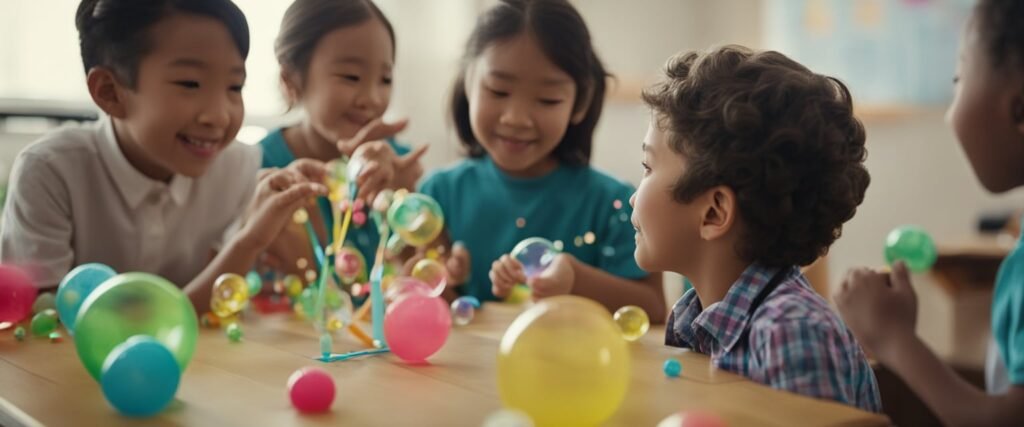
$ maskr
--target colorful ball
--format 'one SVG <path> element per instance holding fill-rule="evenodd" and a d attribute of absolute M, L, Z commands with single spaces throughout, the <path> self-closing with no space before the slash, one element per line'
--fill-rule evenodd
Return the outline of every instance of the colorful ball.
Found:
<path fill-rule="evenodd" d="M 672 378 L 679 377 L 681 373 L 682 369 L 682 365 L 678 360 L 673 358 L 669 358 L 664 362 L 663 367 L 663 371 L 666 376 Z"/>
<path fill-rule="evenodd" d="M 30 276 L 19 268 L 8 265 L 0 265 L 0 323 L 6 322 L 17 323 L 29 317 L 32 313 L 32 307 L 38 292 Z"/>
<path fill-rule="evenodd" d="M 634 305 L 628 305 L 617 310 L 613 315 L 613 319 L 620 329 L 623 337 L 628 341 L 635 341 L 645 335 L 649 329 L 650 325 L 649 317 L 643 309 Z"/>
<path fill-rule="evenodd" d="M 245 280 L 248 286 L 248 293 L 250 298 L 255 296 L 259 294 L 262 289 L 262 279 L 260 275 L 257 271 L 249 271 L 246 276 Z"/>
<path fill-rule="evenodd" d="M 76 319 L 75 342 L 78 355 L 86 370 L 99 381 L 103 363 L 114 348 L 136 335 L 146 335 L 154 338 L 171 351 L 182 373 L 187 366 L 195 350 L 198 328 L 195 311 L 188 297 L 178 288 L 165 279 L 148 273 L 124 273 L 116 276 L 104 282 L 85 299 Z"/>
<path fill-rule="evenodd" d="M 20 326 L 17 326 L 14 331 L 14 336 L 17 341 L 23 341 L 26 335 L 26 331 L 24 327 Z"/>
<path fill-rule="evenodd" d="M 55 294 L 47 292 L 43 292 L 38 294 L 32 306 L 32 313 L 37 314 L 48 309 L 53 309 L 56 313 L 56 305 Z"/>
<path fill-rule="evenodd" d="M 431 295 L 433 290 L 430 286 L 417 279 L 409 277 L 398 277 L 391 280 L 384 291 L 385 300 L 393 301 L 407 294 L 416 294 Z"/>
<path fill-rule="evenodd" d="M 904 261 L 909 269 L 914 272 L 924 272 L 929 270 L 937 260 L 937 251 L 933 239 L 923 228 L 916 226 L 901 226 L 893 230 L 887 235 L 884 254 L 887 264 L 891 266 L 898 260 Z"/>
<path fill-rule="evenodd" d="M 440 349 L 444 344 L 450 332 L 451 319 L 447 305 L 442 298 L 416 293 L 411 293 L 403 296 L 388 306 L 384 321 L 384 331 L 386 340 L 391 352 L 404 361 L 412 363 L 421 363 Z"/>
<path fill-rule="evenodd" d="M 625 397 L 630 377 L 630 354 L 619 330 L 604 307 L 591 300 L 575 296 L 559 296 L 545 299 L 520 314 L 508 328 L 499 345 L 498 368 L 498 383 L 500 396 L 506 407 L 517 409 L 527 413 L 539 425 L 599 425 L 614 414 Z"/>
<path fill-rule="evenodd" d="M 326 372 L 317 368 L 307 367 L 294 372 L 290 377 L 287 385 L 291 402 L 296 409 L 303 413 L 318 413 L 328 411 L 334 399 L 336 393 L 334 379 Z"/>
<path fill-rule="evenodd" d="M 225 334 L 231 342 L 241 342 L 243 335 L 242 329 L 238 323 L 230 323 L 225 330 Z"/>
<path fill-rule="evenodd" d="M 245 279 L 236 274 L 230 273 L 226 273 L 218 277 L 215 282 L 213 287 L 210 306 L 213 313 L 222 318 L 229 317 L 242 311 L 248 303 L 249 297 L 249 286 Z"/>
<path fill-rule="evenodd" d="M 180 382 L 181 370 L 171 351 L 160 342 L 148 336 L 133 336 L 114 348 L 104 362 L 100 382 L 103 393 L 107 400 L 116 410 L 125 415 L 135 417 L 148 417 L 159 413 L 172 401 Z"/>
<path fill-rule="evenodd" d="M 115 276 L 116 272 L 107 265 L 96 263 L 81 264 L 72 270 L 64 277 L 59 286 L 56 297 L 56 306 L 61 321 L 70 334 L 74 335 L 76 318 L 83 303 L 90 294 L 105 281 Z"/>
<path fill-rule="evenodd" d="M 349 247 L 342 247 L 335 256 L 335 270 L 343 284 L 350 284 L 355 282 L 366 276 L 366 261 L 363 255 L 356 249 Z"/>
<path fill-rule="evenodd" d="M 719 417 L 711 413 L 698 411 L 683 411 L 671 415 L 660 422 L 656 427 L 727 427 L 727 424 Z"/>
<path fill-rule="evenodd" d="M 451 302 L 451 315 L 453 323 L 459 326 L 463 326 L 469 324 L 475 316 L 475 307 L 473 303 L 470 299 L 472 297 L 460 297 Z"/>
<path fill-rule="evenodd" d="M 32 334 L 37 337 L 44 337 L 57 329 L 58 319 L 56 311 L 52 309 L 47 309 L 33 316 L 30 326 Z"/>
<path fill-rule="evenodd" d="M 440 234 L 444 227 L 444 216 L 439 204 L 432 198 L 424 194 L 412 193 L 401 197 L 397 196 L 388 210 L 387 215 L 388 222 L 394 230 L 407 244 L 417 247 L 423 247 L 434 241 Z"/>
<path fill-rule="evenodd" d="M 537 276 L 545 270 L 552 263 L 559 252 L 550 241 L 539 237 L 531 237 L 520 242 L 512 249 L 511 256 L 522 264 L 524 273 L 527 278 L 532 278 Z"/>
<path fill-rule="evenodd" d="M 509 409 L 501 409 L 489 415 L 485 420 L 482 427 L 534 427 L 534 423 L 529 416 L 521 411 Z"/>
<path fill-rule="evenodd" d="M 443 292 L 447 283 L 447 269 L 438 261 L 433 259 L 425 258 L 420 260 L 415 264 L 411 273 L 412 277 L 421 281 L 430 287 L 431 291 L 430 295 L 435 296 L 440 296 Z"/>

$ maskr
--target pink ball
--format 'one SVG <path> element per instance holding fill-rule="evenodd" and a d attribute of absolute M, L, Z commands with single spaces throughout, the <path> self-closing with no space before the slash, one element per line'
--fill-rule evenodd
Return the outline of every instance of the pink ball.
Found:
<path fill-rule="evenodd" d="M 714 414 L 706 412 L 688 412 L 683 414 L 683 418 L 682 427 L 726 427 L 727 425 L 724 420 Z"/>
<path fill-rule="evenodd" d="M 388 288 L 385 292 L 385 298 L 393 301 L 405 296 L 412 293 L 427 295 L 432 294 L 433 288 L 425 283 L 417 279 L 409 277 L 399 277 L 394 279 Z"/>
<path fill-rule="evenodd" d="M 403 360 L 412 363 L 421 363 L 440 349 L 448 337 L 451 327 L 451 319 L 448 306 L 442 298 L 416 293 L 405 295 L 389 305 L 384 321 L 384 333 L 390 351 Z"/>
<path fill-rule="evenodd" d="M 306 413 L 328 412 L 335 396 L 335 385 L 332 377 L 322 369 L 307 367 L 294 372 L 290 377 L 288 381 L 289 397 L 294 407 L 301 412 Z"/>
<path fill-rule="evenodd" d="M 32 307 L 38 292 L 29 275 L 20 269 L 9 265 L 0 265 L 0 322 L 19 322 L 32 314 Z"/>

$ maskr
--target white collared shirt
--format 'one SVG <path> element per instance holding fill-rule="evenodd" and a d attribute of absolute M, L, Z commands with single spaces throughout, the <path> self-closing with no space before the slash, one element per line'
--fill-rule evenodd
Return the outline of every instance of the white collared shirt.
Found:
<path fill-rule="evenodd" d="M 220 153 L 203 176 L 194 178 L 176 175 L 167 183 L 151 179 L 133 167 L 118 147 L 111 120 L 105 117 L 94 123 L 62 128 L 48 134 L 19 153 L 12 169 L 0 236 L 0 262 L 31 266 L 40 288 L 55 287 L 70 269 L 84 263 L 99 262 L 110 266 L 119 272 L 147 272 L 159 275 L 183 288 L 210 262 L 211 251 L 222 244 L 232 223 L 242 215 L 255 191 L 261 151 L 257 148 L 234 142 Z"/>

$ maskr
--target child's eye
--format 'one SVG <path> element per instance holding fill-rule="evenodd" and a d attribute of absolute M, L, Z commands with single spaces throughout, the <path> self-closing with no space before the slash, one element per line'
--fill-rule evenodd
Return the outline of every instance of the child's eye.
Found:
<path fill-rule="evenodd" d="M 645 173 L 645 175 L 651 171 L 651 169 L 647 163 L 645 162 L 643 162 L 641 163 Z"/>
<path fill-rule="evenodd" d="M 382 83 L 389 86 L 392 85 L 393 81 L 392 77 L 386 77 L 382 79 Z"/>
<path fill-rule="evenodd" d="M 353 82 L 359 82 L 360 80 L 360 76 L 352 74 L 339 74 L 337 76 L 343 79 Z"/>
<path fill-rule="evenodd" d="M 233 92 L 241 92 L 243 88 L 243 85 L 231 85 L 229 89 Z"/>
<path fill-rule="evenodd" d="M 550 106 L 557 105 L 563 102 L 561 99 L 541 99 L 540 102 L 541 104 Z"/>
<path fill-rule="evenodd" d="M 178 81 L 174 81 L 173 84 L 180 86 L 184 88 L 192 89 L 196 89 L 200 87 L 199 82 L 190 80 L 182 80 Z"/>
<path fill-rule="evenodd" d="M 496 89 L 487 88 L 488 91 L 494 96 L 499 98 L 503 98 L 509 96 L 509 93 L 504 91 L 494 90 Z"/>

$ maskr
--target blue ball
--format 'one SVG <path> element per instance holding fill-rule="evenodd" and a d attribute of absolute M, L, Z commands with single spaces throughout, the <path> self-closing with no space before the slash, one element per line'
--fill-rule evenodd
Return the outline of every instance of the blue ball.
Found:
<path fill-rule="evenodd" d="M 77 314 L 86 297 L 102 283 L 116 275 L 115 271 L 106 265 L 97 263 L 90 263 L 78 266 L 69 272 L 60 283 L 56 296 L 55 304 L 60 319 L 69 333 L 73 336 Z"/>
<path fill-rule="evenodd" d="M 677 360 L 673 358 L 668 358 L 664 363 L 663 368 L 664 374 L 668 377 L 672 378 L 679 377 L 681 373 L 682 369 L 681 363 Z"/>
<path fill-rule="evenodd" d="M 109 403 L 118 411 L 126 416 L 139 417 L 147 417 L 159 413 L 172 401 L 179 384 L 181 374 L 179 366 L 172 353 L 160 342 L 149 336 L 139 335 L 130 338 L 113 349 L 105 360 L 100 381 L 102 390 Z"/>
<path fill-rule="evenodd" d="M 464 300 L 470 303 L 474 308 L 474 309 L 478 309 L 481 307 L 481 303 L 477 297 L 473 296 L 463 296 L 458 298 L 459 299 Z"/>

